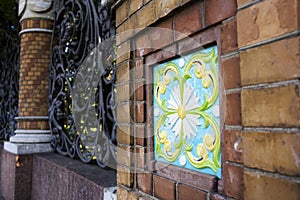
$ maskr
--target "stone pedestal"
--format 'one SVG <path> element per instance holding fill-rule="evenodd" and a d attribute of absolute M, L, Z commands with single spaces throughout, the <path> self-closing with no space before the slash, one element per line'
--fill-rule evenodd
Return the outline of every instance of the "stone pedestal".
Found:
<path fill-rule="evenodd" d="M 32 124 L 36 124 L 38 129 L 18 129 L 14 132 L 17 134 L 10 138 L 10 141 L 4 143 L 4 148 L 5 150 L 14 154 L 19 155 L 37 153 L 48 152 L 52 151 L 51 144 L 50 146 L 51 138 L 49 127 L 47 123 L 48 123 L 48 117 L 38 116 L 34 116 L 36 117 L 17 117 L 16 119 L 19 123 L 19 125 L 26 124 L 26 120 L 30 121 L 29 122 L 29 127 L 31 123 Z M 24 128 L 28 127 L 26 125 L 22 127 Z M 44 123 L 44 126 L 40 125 Z"/>

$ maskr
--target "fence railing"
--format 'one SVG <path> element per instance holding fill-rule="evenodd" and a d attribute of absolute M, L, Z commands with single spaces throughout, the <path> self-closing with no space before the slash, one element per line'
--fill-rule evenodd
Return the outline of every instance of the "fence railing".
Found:
<path fill-rule="evenodd" d="M 103 167 L 107 166 L 114 167 L 115 163 L 116 125 L 114 104 L 115 64 L 114 39 L 109 39 L 115 35 L 115 21 L 113 12 L 109 6 L 102 6 L 101 1 L 85 0 L 66 0 L 59 3 L 60 10 L 57 13 L 54 28 L 52 44 L 52 54 L 50 66 L 49 116 L 51 133 L 53 137 L 52 144 L 56 151 L 63 155 L 67 155 L 72 158 L 79 157 L 83 162 L 88 163 L 95 159 L 99 166 Z"/>
<path fill-rule="evenodd" d="M 10 136 L 14 135 L 14 131 L 16 127 L 16 123 L 14 119 L 18 114 L 18 95 L 19 87 L 18 83 L 19 75 L 19 70 L 20 64 L 19 59 L 20 45 L 18 33 L 19 28 L 17 24 L 13 22 L 0 10 L 0 68 L 0 139 L 3 140 L 3 139 L 8 140 Z M 12 19 L 15 16 L 11 16 Z M 13 11 L 10 12 L 13 13 Z"/>

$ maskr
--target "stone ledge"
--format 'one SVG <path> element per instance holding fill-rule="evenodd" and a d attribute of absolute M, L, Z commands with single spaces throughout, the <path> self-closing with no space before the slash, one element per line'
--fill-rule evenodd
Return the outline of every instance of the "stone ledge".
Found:
<path fill-rule="evenodd" d="M 38 153 L 42 153 L 49 152 L 53 151 L 53 150 L 50 143 L 13 143 L 5 141 L 4 144 L 4 150 L 5 150 L 16 155 L 20 155 Z"/>
<path fill-rule="evenodd" d="M 67 157 L 64 157 L 54 153 L 46 153 L 42 154 L 36 154 L 33 158 L 33 162 L 32 199 L 46 200 L 51 199 L 64 199 L 81 200 L 85 199 L 92 200 L 98 200 L 110 196 L 110 199 L 115 199 L 114 187 L 116 187 L 116 174 L 115 170 L 110 170 L 102 169 L 95 165 L 85 164 L 78 160 L 74 160 Z"/>

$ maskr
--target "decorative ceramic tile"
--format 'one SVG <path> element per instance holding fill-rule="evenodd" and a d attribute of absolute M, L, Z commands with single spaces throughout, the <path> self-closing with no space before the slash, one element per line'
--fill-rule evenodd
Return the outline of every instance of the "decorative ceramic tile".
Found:
<path fill-rule="evenodd" d="M 220 137 L 220 124 L 218 74 L 218 60 L 217 47 L 214 46 L 165 63 L 154 66 L 154 112 L 155 156 L 156 160 L 172 164 L 178 166 L 221 177 L 221 160 Z"/>

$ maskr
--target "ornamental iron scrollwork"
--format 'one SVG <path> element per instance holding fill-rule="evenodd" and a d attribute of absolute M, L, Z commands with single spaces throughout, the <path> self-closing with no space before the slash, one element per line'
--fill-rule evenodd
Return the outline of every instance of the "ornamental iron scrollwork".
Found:
<path fill-rule="evenodd" d="M 56 16 L 52 44 L 52 54 L 50 68 L 49 115 L 51 134 L 52 132 L 52 145 L 59 154 L 66 155 L 72 158 L 79 157 L 83 162 L 88 163 L 95 160 L 100 167 L 115 167 L 116 124 L 115 109 L 115 52 L 114 47 L 115 23 L 113 11 L 109 6 L 103 6 L 100 1 L 84 0 L 65 0 L 59 4 L 60 9 Z M 92 83 L 89 76 L 94 78 Z"/>
<path fill-rule="evenodd" d="M 17 18 L 12 14 L 10 14 L 10 17 L 15 17 L 15 22 L 11 21 L 4 13 L 0 11 L 0 43 L 1 47 L 0 54 L 0 139 L 8 140 L 10 136 L 14 135 L 14 131 L 16 128 L 16 122 L 14 118 L 18 115 L 18 101 L 19 87 L 18 83 L 19 77 L 19 70 L 20 64 L 19 59 L 20 45 L 18 33 L 19 27 Z"/>

